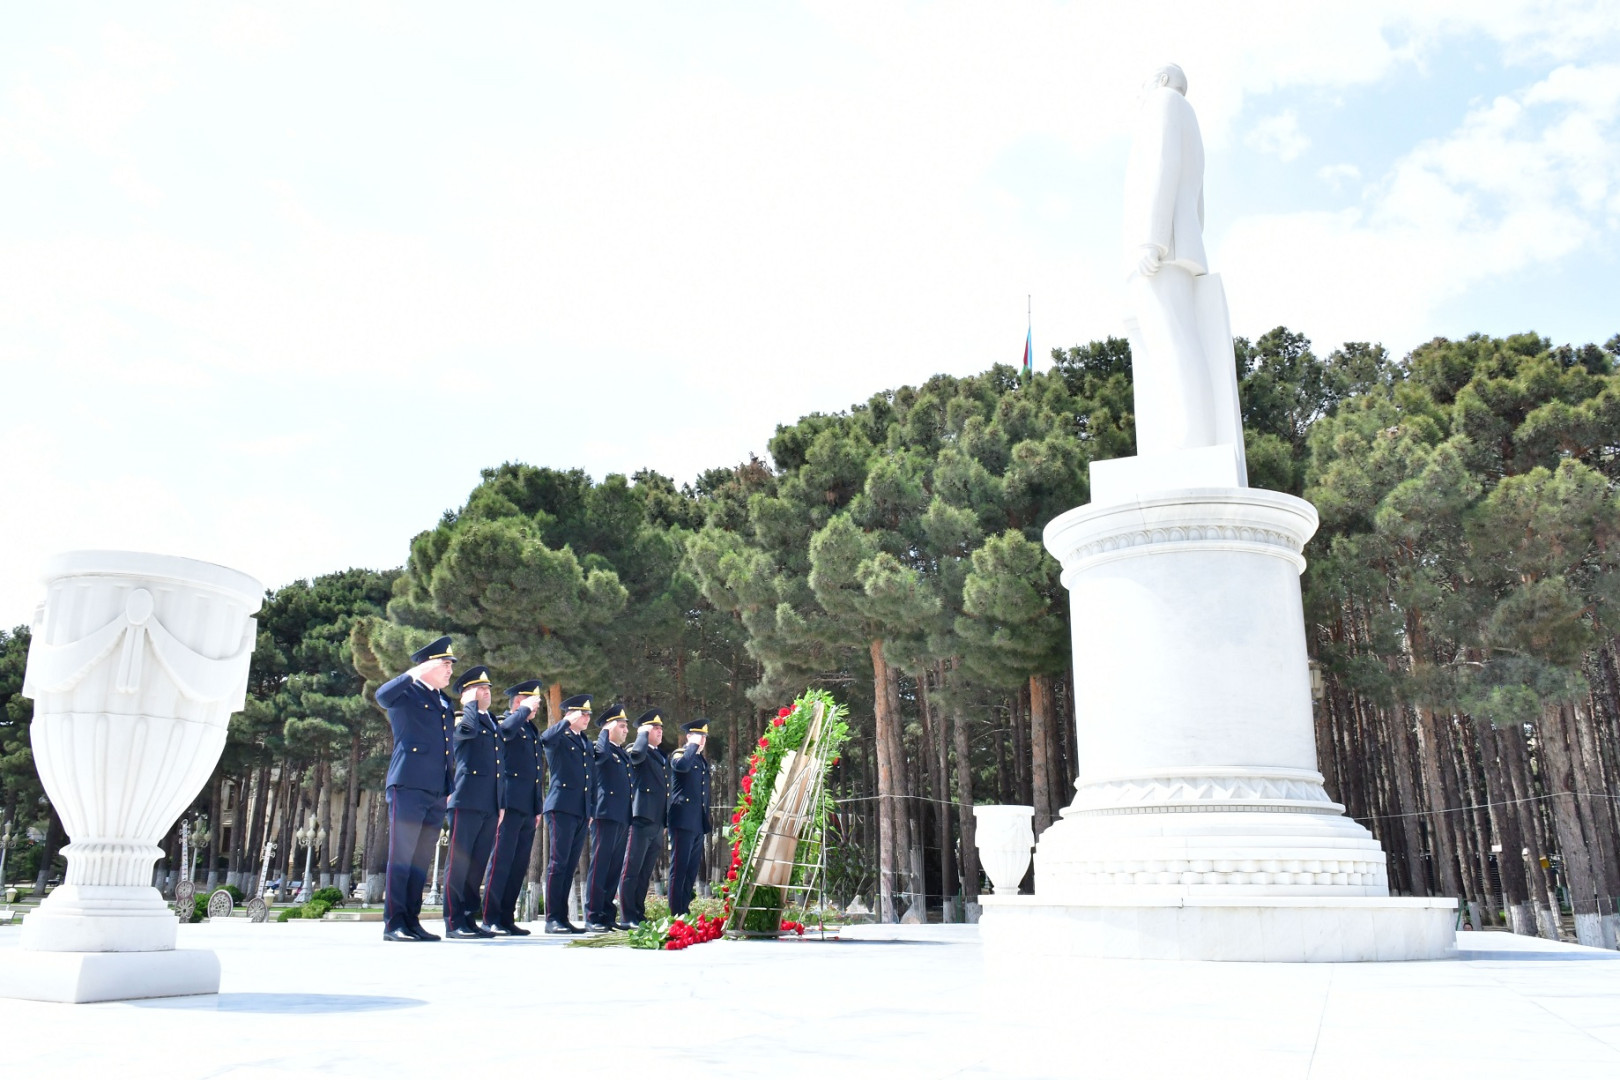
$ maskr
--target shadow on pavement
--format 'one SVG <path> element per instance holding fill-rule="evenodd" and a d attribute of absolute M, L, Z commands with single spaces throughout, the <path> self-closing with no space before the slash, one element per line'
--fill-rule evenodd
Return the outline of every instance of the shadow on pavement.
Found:
<path fill-rule="evenodd" d="M 136 1000 L 124 1003 L 135 1007 L 159 1009 L 273 1014 L 318 1014 L 364 1012 L 418 1007 L 429 1004 L 424 1000 L 400 997 L 361 995 L 246 993 L 221 993 L 223 994 Z"/>

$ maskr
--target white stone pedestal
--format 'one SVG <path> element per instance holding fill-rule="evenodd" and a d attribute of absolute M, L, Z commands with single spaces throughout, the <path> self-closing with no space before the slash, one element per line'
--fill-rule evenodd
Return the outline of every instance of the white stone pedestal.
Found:
<path fill-rule="evenodd" d="M 1041 941 L 1040 948 L 1089 956 L 1251 960 L 1419 959 L 1444 957 L 1454 949 L 1454 901 L 1389 899 L 1384 854 L 1374 837 L 1327 797 L 1317 765 L 1299 576 L 1305 565 L 1301 550 L 1317 526 L 1315 508 L 1291 495 L 1234 487 L 1171 491 L 1078 508 L 1051 521 L 1045 543 L 1060 561 L 1072 604 L 1079 775 L 1074 801 L 1036 843 L 1034 897 L 986 897 L 982 920 L 987 950 Z"/>
<path fill-rule="evenodd" d="M 33 1000 L 76 1003 L 219 993 L 221 965 L 213 950 L 184 949 L 150 952 L 48 952 L 19 949 L 6 951 L 4 965 L 0 967 L 0 996 Z"/>

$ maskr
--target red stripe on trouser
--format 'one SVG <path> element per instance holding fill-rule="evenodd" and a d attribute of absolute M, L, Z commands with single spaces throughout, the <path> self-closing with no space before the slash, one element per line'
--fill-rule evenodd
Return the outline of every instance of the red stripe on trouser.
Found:
<path fill-rule="evenodd" d="M 392 885 L 392 873 L 394 860 L 390 857 L 385 856 L 386 860 L 385 879 L 385 909 L 389 908 L 395 901 Z M 395 825 L 395 818 L 397 807 L 397 799 L 388 799 L 389 811 L 389 844 L 391 848 L 396 838 Z M 385 920 L 392 913 L 385 910 Z"/>
<path fill-rule="evenodd" d="M 491 923 L 489 908 L 493 886 L 493 870 L 500 857 L 500 831 L 504 823 L 504 815 L 498 810 L 497 828 L 491 856 L 486 868 L 486 873 L 484 879 L 484 893 L 482 905 L 482 917 L 485 924 Z"/>
<path fill-rule="evenodd" d="M 454 910 L 460 889 L 451 892 L 450 883 L 454 879 L 453 872 L 457 830 L 459 823 L 459 810 L 452 810 L 452 829 L 449 841 L 449 850 L 446 857 L 444 884 L 445 902 L 444 915 L 447 926 L 455 925 L 452 916 L 460 914 Z"/>

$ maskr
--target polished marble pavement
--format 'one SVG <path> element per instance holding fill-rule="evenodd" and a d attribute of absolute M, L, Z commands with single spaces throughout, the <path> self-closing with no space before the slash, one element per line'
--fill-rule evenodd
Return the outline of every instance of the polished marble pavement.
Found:
<path fill-rule="evenodd" d="M 375 924 L 250 924 L 236 921 L 180 927 L 180 947 L 216 949 L 224 970 L 220 995 L 84 1005 L 0 1000 L 6 1075 L 59 1077 L 526 1076 L 789 1077 L 1429 1077 L 1620 1077 L 1620 955 L 1496 933 L 1460 934 L 1459 960 L 1397 964 L 1260 964 L 1031 958 L 988 966 L 970 927 L 907 928 L 902 939 L 706 944 L 678 953 L 566 948 L 547 938 L 409 945 L 384 944 Z M 18 943 L 18 928 L 0 927 L 0 966 Z M 893 928 L 868 928 L 867 934 L 894 939 Z"/>

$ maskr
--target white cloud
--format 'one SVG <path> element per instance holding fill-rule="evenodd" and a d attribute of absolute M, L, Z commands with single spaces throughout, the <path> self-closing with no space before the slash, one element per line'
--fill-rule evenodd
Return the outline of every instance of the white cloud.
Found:
<path fill-rule="evenodd" d="M 1359 182 L 1362 175 L 1360 168 L 1351 163 L 1337 163 L 1324 166 L 1317 171 L 1317 176 L 1337 190 L 1344 185 Z"/>
<path fill-rule="evenodd" d="M 1612 217 L 1620 184 L 1620 67 L 1609 65 L 1564 66 L 1519 93 L 1501 96 L 1472 110 L 1452 134 L 1416 146 L 1355 205 L 1339 211 L 1259 215 L 1234 222 L 1216 259 L 1228 282 L 1236 324 L 1250 333 L 1281 322 L 1309 331 L 1324 345 L 1370 336 L 1369 327 L 1389 341 L 1412 343 L 1425 337 L 1425 323 L 1438 306 L 1481 281 L 1570 256 L 1615 227 Z"/>
<path fill-rule="evenodd" d="M 1293 161 L 1311 145 L 1311 139 L 1300 130 L 1296 110 L 1288 109 L 1280 113 L 1260 119 L 1251 127 L 1244 140 L 1246 144 L 1262 153 L 1274 155 L 1284 162 Z"/>

